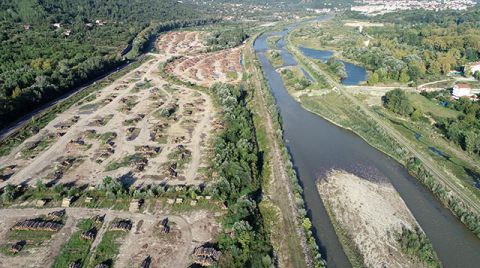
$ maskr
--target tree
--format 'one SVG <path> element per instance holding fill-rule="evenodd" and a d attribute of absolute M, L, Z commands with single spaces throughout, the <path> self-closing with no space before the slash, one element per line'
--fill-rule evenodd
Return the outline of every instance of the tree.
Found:
<path fill-rule="evenodd" d="M 415 109 L 415 111 L 410 115 L 412 120 L 415 121 L 417 121 L 421 119 L 422 117 L 422 113 L 419 109 Z"/>
<path fill-rule="evenodd" d="M 384 103 L 386 108 L 400 115 L 404 116 L 409 115 L 413 113 L 414 109 L 404 91 L 400 89 L 394 89 L 394 90 L 387 92 L 384 99 Z"/>
<path fill-rule="evenodd" d="M 403 69 L 401 73 L 400 72 L 399 81 L 403 83 L 408 83 L 406 82 L 410 81 L 410 76 L 408 75 L 408 71 L 407 69 Z"/>
<path fill-rule="evenodd" d="M 2 200 L 5 202 L 10 202 L 14 200 L 16 194 L 16 190 L 15 186 L 11 184 L 8 184 L 4 187 L 2 195 Z"/>
<path fill-rule="evenodd" d="M 379 78 L 378 74 L 374 72 L 374 73 L 371 74 L 368 78 L 368 84 L 373 85 L 379 82 Z"/>
<path fill-rule="evenodd" d="M 480 71 L 476 71 L 474 75 L 475 78 L 480 81 Z"/>
<path fill-rule="evenodd" d="M 464 72 L 463 72 L 465 77 L 469 77 L 473 75 L 470 67 L 464 67 Z"/>

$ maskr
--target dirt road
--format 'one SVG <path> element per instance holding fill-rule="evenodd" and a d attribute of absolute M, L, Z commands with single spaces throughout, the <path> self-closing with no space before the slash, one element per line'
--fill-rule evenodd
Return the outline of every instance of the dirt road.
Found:
<path fill-rule="evenodd" d="M 313 264 L 309 253 L 307 243 L 304 232 L 298 220 L 298 211 L 292 189 L 290 179 L 287 173 L 278 139 L 277 133 L 268 110 L 267 111 L 268 104 L 263 94 L 271 94 L 268 92 L 262 92 L 269 89 L 263 86 L 261 77 L 262 71 L 255 67 L 253 55 L 252 46 L 246 46 L 245 61 L 250 63 L 250 67 L 247 71 L 254 76 L 252 78 L 254 85 L 254 98 L 257 102 L 255 106 L 266 124 L 266 129 L 268 141 L 269 155 L 268 154 L 271 172 L 271 176 L 269 184 L 269 189 L 266 196 L 274 205 L 278 207 L 281 215 L 278 229 L 273 231 L 278 233 L 272 238 L 274 244 L 279 244 L 275 251 L 279 261 L 279 267 L 309 267 Z"/>

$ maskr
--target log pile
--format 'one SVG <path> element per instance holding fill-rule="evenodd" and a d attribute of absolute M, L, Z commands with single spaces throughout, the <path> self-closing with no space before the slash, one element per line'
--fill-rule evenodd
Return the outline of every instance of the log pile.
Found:
<path fill-rule="evenodd" d="M 113 224 L 111 228 L 111 230 L 118 231 L 130 231 L 132 227 L 132 223 L 131 221 L 127 219 L 128 220 L 120 220 Z"/>
<path fill-rule="evenodd" d="M 104 215 L 97 215 L 93 217 L 93 219 L 96 224 L 100 224 L 104 222 L 105 217 L 105 213 Z"/>
<path fill-rule="evenodd" d="M 152 260 L 153 259 L 149 256 L 146 257 L 148 258 L 145 258 L 142 262 L 140 266 L 140 268 L 149 268 Z"/>
<path fill-rule="evenodd" d="M 164 234 L 168 234 L 170 231 L 169 219 L 168 218 L 164 218 L 160 223 L 160 233 Z"/>
<path fill-rule="evenodd" d="M 95 227 L 92 228 L 86 231 L 81 234 L 81 238 L 85 240 L 94 240 L 97 234 L 97 231 Z"/>
<path fill-rule="evenodd" d="M 26 241 L 19 241 L 19 242 L 12 244 L 9 248 L 9 252 L 15 254 L 19 253 L 23 248 L 26 243 L 24 242 Z"/>
<path fill-rule="evenodd" d="M 195 263 L 200 265 L 203 266 L 210 266 L 214 264 L 219 260 L 221 253 L 221 252 L 214 249 L 215 248 L 207 247 L 197 247 L 194 251 L 193 255 Z"/>
<path fill-rule="evenodd" d="M 59 210 L 48 213 L 47 218 L 51 221 L 61 221 L 66 214 L 66 213 L 65 209 L 61 209 L 63 210 Z"/>
<path fill-rule="evenodd" d="M 23 221 L 22 221 L 15 224 L 11 229 L 14 230 L 20 230 L 41 231 L 49 231 L 56 232 L 60 230 L 63 226 L 63 224 L 57 222 L 51 221 L 47 221 L 36 219 L 31 219 Z"/>
<path fill-rule="evenodd" d="M 158 154 L 161 150 L 161 148 L 156 146 L 155 146 L 143 145 L 145 146 L 141 146 L 135 149 L 139 152 L 145 157 L 150 158 Z"/>
<path fill-rule="evenodd" d="M 78 262 L 73 262 L 69 264 L 68 268 L 81 268 L 81 264 Z"/>

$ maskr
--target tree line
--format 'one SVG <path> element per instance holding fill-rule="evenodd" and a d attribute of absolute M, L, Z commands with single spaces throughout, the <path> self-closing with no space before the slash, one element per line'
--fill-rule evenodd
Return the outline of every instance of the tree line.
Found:
<path fill-rule="evenodd" d="M 223 223 L 224 231 L 219 238 L 219 246 L 223 253 L 219 265 L 223 267 L 269 267 L 273 264 L 272 257 L 272 250 L 267 233 L 264 228 L 263 221 L 258 205 L 260 201 L 261 186 L 262 182 L 260 174 L 262 163 L 256 138 L 252 111 L 246 106 L 247 100 L 246 92 L 240 87 L 224 84 L 218 84 L 211 87 L 216 100 L 223 109 L 223 117 L 226 127 L 223 133 L 216 139 L 214 147 L 215 151 L 215 164 L 214 168 L 218 174 L 219 179 L 214 188 L 215 195 L 224 200 L 228 208 L 227 214 Z"/>

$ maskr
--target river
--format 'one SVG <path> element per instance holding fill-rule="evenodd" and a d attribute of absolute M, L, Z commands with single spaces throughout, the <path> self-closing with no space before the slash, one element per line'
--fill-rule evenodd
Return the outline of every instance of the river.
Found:
<path fill-rule="evenodd" d="M 280 112 L 283 122 L 285 141 L 290 152 L 301 183 L 304 188 L 304 196 L 309 212 L 322 255 L 326 258 L 329 267 L 352 267 L 342 249 L 316 188 L 316 180 L 320 178 L 333 169 L 341 169 L 363 178 L 383 180 L 389 180 L 399 193 L 429 238 L 444 267 L 477 267 L 480 262 L 480 240 L 459 221 L 414 178 L 409 175 L 403 166 L 383 153 L 372 147 L 354 133 L 338 127 L 322 118 L 305 110 L 300 104 L 291 97 L 285 88 L 280 76 L 266 58 L 264 54 L 268 47 L 266 40 L 268 36 L 278 35 L 282 37 L 277 44 L 285 64 L 289 66 L 298 65 L 295 59 L 285 48 L 285 36 L 299 24 L 295 23 L 278 32 L 267 32 L 258 37 L 254 44 L 255 50 L 259 58 L 267 80 Z M 351 77 L 361 82 L 365 77 Z"/>

